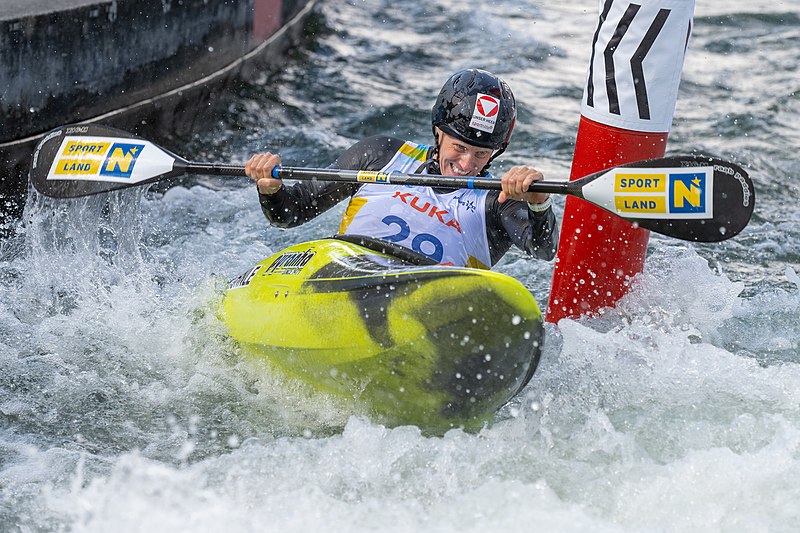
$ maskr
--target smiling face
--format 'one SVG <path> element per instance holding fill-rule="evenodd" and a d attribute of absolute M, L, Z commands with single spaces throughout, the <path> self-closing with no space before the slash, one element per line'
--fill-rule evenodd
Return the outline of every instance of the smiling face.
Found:
<path fill-rule="evenodd" d="M 443 175 L 468 176 L 475 176 L 482 170 L 492 156 L 493 149 L 473 146 L 443 132 L 437 128 L 436 132 L 439 139 L 439 162 L 440 170 Z"/>

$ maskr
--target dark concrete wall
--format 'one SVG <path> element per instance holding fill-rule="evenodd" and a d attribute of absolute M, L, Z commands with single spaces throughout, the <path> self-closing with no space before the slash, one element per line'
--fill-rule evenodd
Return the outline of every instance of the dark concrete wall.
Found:
<path fill-rule="evenodd" d="M 118 127 L 134 127 L 143 123 L 160 128 L 167 136 L 174 128 L 191 128 L 191 111 L 243 73 L 242 58 L 258 49 L 259 54 L 249 59 L 259 65 L 277 63 L 286 49 L 300 39 L 303 22 L 297 22 L 287 31 L 286 24 L 315 3 L 311 0 L 1 0 L 0 5 L 0 196 L 18 193 L 27 180 L 27 161 L 37 140 L 50 129 L 68 123 L 100 120 Z"/>
<path fill-rule="evenodd" d="M 203 77 L 242 56 L 258 43 L 253 42 L 254 12 L 264 0 L 118 0 L 75 7 L 17 19 L 9 18 L 0 22 L 0 85 L 2 92 L 0 111 L 4 126 L 0 131 L 0 143 L 47 130 L 63 123 L 64 119 L 82 120 L 131 103 Z M 273 2 L 264 9 L 276 11 L 277 28 L 282 21 L 280 1 Z M 273 15 L 267 11 L 262 17 Z"/>

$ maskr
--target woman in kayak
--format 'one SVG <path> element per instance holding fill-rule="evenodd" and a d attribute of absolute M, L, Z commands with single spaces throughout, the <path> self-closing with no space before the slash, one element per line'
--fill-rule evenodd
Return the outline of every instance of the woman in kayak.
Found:
<path fill-rule="evenodd" d="M 557 225 L 549 194 L 526 192 L 531 183 L 544 178 L 540 171 L 526 166 L 513 167 L 501 177 L 502 191 L 493 191 L 317 181 L 303 181 L 289 187 L 271 176 L 272 169 L 281 164 L 280 155 L 267 152 L 253 155 L 246 165 L 246 172 L 256 183 L 263 212 L 272 224 L 281 227 L 292 227 L 305 223 L 348 197 L 350 201 L 339 228 L 339 233 L 371 236 L 395 243 L 427 256 L 441 264 L 487 268 L 497 263 L 513 244 L 534 257 L 551 261 L 556 251 Z M 339 169 L 465 176 L 490 176 L 489 164 L 507 148 L 515 122 L 516 108 L 512 91 L 503 80 L 484 70 L 468 69 L 454 74 L 443 86 L 432 110 L 433 146 L 422 145 L 387 136 L 374 136 L 356 143 L 339 157 L 332 166 Z"/>

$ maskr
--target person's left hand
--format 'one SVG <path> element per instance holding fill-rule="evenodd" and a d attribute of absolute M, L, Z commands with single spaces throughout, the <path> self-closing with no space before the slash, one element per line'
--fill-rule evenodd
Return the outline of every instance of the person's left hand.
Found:
<path fill-rule="evenodd" d="M 535 181 L 543 180 L 543 174 L 539 171 L 531 167 L 523 166 L 512 167 L 501 179 L 502 185 L 502 191 L 499 196 L 498 201 L 502 203 L 509 199 L 518 200 L 539 204 L 544 203 L 549 197 L 549 193 L 542 193 L 526 192 L 531 184 Z"/>

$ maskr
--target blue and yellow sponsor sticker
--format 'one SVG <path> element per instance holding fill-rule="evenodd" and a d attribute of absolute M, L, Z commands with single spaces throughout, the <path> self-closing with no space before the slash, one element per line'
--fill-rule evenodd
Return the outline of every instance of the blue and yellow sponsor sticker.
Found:
<path fill-rule="evenodd" d="M 671 213 L 703 213 L 706 211 L 707 177 L 704 172 L 670 173 L 669 208 Z"/>
<path fill-rule="evenodd" d="M 666 191 L 667 177 L 666 173 L 626 173 L 618 172 L 615 177 L 615 192 L 630 193 L 653 193 Z"/>
<path fill-rule="evenodd" d="M 145 145 L 137 143 L 114 143 L 109 150 L 100 170 L 98 175 L 105 176 L 111 176 L 121 178 L 130 178 L 137 160 L 141 152 Z"/>
<path fill-rule="evenodd" d="M 59 175 L 82 175 L 97 174 L 100 168 L 101 163 L 111 143 L 105 142 L 67 141 L 64 145 L 61 155 L 56 164 L 54 174 Z"/>
<path fill-rule="evenodd" d="M 703 171 L 690 171 L 684 172 L 619 172 L 615 175 L 614 190 L 614 205 L 617 212 L 629 214 L 673 215 L 677 214 L 692 215 L 705 214 L 709 208 L 707 204 L 708 186 L 708 174 Z"/>
<path fill-rule="evenodd" d="M 366 171 L 359 171 L 357 175 L 357 181 L 361 182 L 374 183 L 390 183 L 389 174 L 384 172 Z"/>
<path fill-rule="evenodd" d="M 615 206 L 618 212 L 631 213 L 646 213 L 650 214 L 659 213 L 666 213 L 666 196 L 656 196 L 640 195 L 638 196 L 615 196 Z"/>

